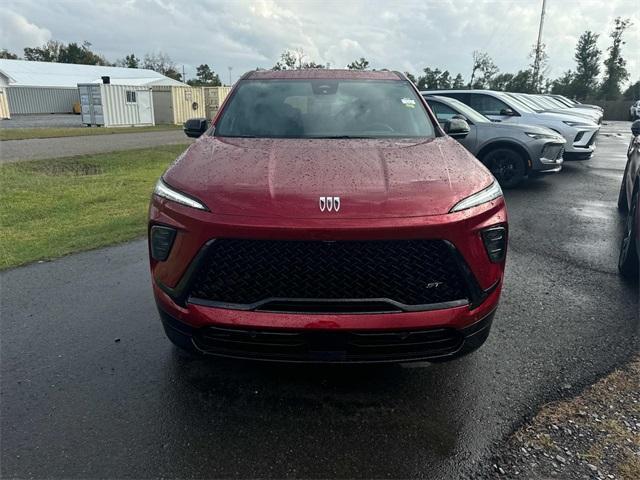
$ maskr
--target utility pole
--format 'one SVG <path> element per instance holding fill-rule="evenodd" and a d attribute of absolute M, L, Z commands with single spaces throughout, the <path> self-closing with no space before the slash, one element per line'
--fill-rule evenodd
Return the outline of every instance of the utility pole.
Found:
<path fill-rule="evenodd" d="M 185 82 L 186 82 L 185 73 L 185 69 L 183 64 L 182 67 L 182 81 Z"/>
<path fill-rule="evenodd" d="M 540 19 L 538 37 L 535 52 L 534 66 L 533 73 L 533 87 L 536 92 L 538 89 L 538 85 L 539 81 L 542 51 L 542 36 L 546 6 L 546 0 L 542 0 L 542 7 Z"/>
<path fill-rule="evenodd" d="M 229 76 L 229 86 L 233 85 L 232 84 L 232 71 L 233 67 L 232 66 L 228 66 Z"/>

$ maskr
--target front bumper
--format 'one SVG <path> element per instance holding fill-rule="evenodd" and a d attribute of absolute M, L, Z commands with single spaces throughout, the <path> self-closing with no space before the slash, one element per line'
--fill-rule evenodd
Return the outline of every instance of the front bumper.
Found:
<path fill-rule="evenodd" d="M 564 160 L 564 142 L 560 143 L 548 142 L 543 145 L 539 150 L 538 158 L 533 160 L 532 165 L 532 173 L 552 173 L 561 171 Z"/>
<path fill-rule="evenodd" d="M 194 350 L 202 354 L 236 359 L 294 363 L 334 363 L 343 364 L 388 363 L 426 361 L 446 361 L 471 353 L 482 345 L 488 337 L 495 313 L 495 309 L 476 322 L 462 329 L 443 328 L 391 330 L 334 330 L 330 329 L 310 330 L 253 328 L 230 326 L 213 326 L 196 329 L 175 319 L 160 307 L 159 311 L 166 334 L 177 345 L 188 350 Z"/>
<path fill-rule="evenodd" d="M 246 218 L 233 217 L 198 211 L 154 197 L 150 210 L 150 225 L 165 225 L 177 229 L 174 245 L 166 261 L 151 261 L 154 295 L 168 334 L 183 340 L 186 348 L 195 348 L 210 354 L 284 361 L 325 361 L 312 352 L 324 352 L 329 357 L 326 361 L 353 362 L 405 361 L 442 358 L 447 359 L 467 352 L 486 338 L 470 329 L 482 321 L 489 323 L 498 304 L 505 262 L 493 263 L 489 260 L 482 238 L 482 232 L 490 227 L 507 224 L 506 209 L 502 198 L 465 211 L 431 217 L 379 219 L 311 220 Z M 444 239 L 454 247 L 465 264 L 467 278 L 472 278 L 475 290 L 468 302 L 435 305 L 418 311 L 404 310 L 395 312 L 319 313 L 288 311 L 265 311 L 189 301 L 190 283 L 197 269 L 201 252 L 206 252 L 206 245 L 215 239 L 315 240 L 326 241 Z M 290 359 L 250 351 L 246 354 L 214 348 L 204 338 L 232 335 L 241 342 L 252 335 L 264 337 L 264 332 L 301 335 L 308 354 Z M 405 344 L 395 345 L 402 351 L 379 352 L 369 356 L 350 354 L 346 346 L 355 335 L 391 335 L 392 339 L 396 337 L 436 336 L 443 330 L 446 338 L 435 339 L 447 344 L 446 352 L 427 349 L 408 351 Z M 331 348 L 316 338 L 327 340 Z"/>

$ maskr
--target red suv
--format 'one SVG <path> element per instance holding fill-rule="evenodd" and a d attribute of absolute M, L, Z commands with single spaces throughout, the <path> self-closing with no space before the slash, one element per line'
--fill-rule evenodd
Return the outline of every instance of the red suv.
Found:
<path fill-rule="evenodd" d="M 368 71 L 317 70 L 255 71 L 245 74 L 236 85 L 210 127 L 169 167 L 155 187 L 149 214 L 149 250 L 154 293 L 167 336 L 177 346 L 195 353 L 249 359 L 300 362 L 389 362 L 450 359 L 477 349 L 487 338 L 501 292 L 507 244 L 507 214 L 501 188 L 487 169 L 450 136 L 464 136 L 469 130 L 465 121 L 456 117 L 441 128 L 419 92 L 400 72 Z"/>

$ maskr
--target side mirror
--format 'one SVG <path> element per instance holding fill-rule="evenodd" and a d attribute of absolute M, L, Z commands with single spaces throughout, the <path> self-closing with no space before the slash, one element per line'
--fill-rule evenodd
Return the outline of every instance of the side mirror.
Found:
<path fill-rule="evenodd" d="M 505 108 L 500 111 L 500 115 L 503 116 L 515 116 L 517 115 L 515 111 L 510 108 Z"/>
<path fill-rule="evenodd" d="M 640 120 L 636 120 L 632 123 L 631 127 L 631 131 L 633 136 L 640 136 Z"/>
<path fill-rule="evenodd" d="M 452 117 L 450 121 L 445 122 L 444 127 L 444 131 L 450 136 L 454 138 L 463 138 L 467 136 L 470 131 L 470 127 L 466 120 L 458 118 Z"/>
<path fill-rule="evenodd" d="M 209 128 L 209 124 L 206 118 L 194 118 L 187 120 L 184 124 L 184 131 L 187 137 L 198 138 Z"/>
<path fill-rule="evenodd" d="M 460 114 L 456 114 L 452 116 L 452 119 L 460 119 L 468 122 L 468 120 L 464 115 Z"/>

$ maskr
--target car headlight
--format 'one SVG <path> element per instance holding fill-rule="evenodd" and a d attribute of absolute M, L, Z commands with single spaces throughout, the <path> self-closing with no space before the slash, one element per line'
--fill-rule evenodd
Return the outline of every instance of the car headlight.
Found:
<path fill-rule="evenodd" d="M 480 205 L 491 201 L 502 196 L 503 194 L 500 186 L 496 180 L 490 186 L 464 199 L 452 207 L 450 213 L 456 212 Z"/>
<path fill-rule="evenodd" d="M 525 132 L 526 135 L 532 138 L 537 139 L 557 139 L 558 137 L 557 135 L 550 133 L 543 133 Z"/>
<path fill-rule="evenodd" d="M 204 204 L 193 198 L 170 187 L 160 178 L 156 184 L 153 193 L 158 196 L 181 204 L 187 206 L 201 210 L 209 210 Z"/>
<path fill-rule="evenodd" d="M 569 126 L 574 127 L 586 127 L 590 126 L 589 124 L 581 122 L 571 121 L 563 121 L 563 123 Z"/>

